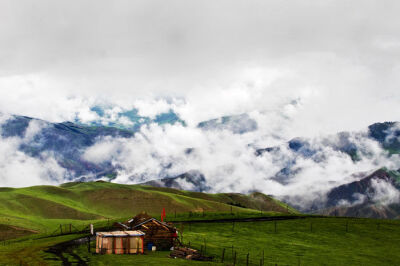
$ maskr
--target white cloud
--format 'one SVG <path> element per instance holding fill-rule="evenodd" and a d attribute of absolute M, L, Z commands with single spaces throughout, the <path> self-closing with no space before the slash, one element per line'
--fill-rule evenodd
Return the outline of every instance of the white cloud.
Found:
<path fill-rule="evenodd" d="M 369 195 L 372 201 L 373 201 L 381 205 L 386 205 L 396 203 L 400 203 L 400 191 L 387 181 L 375 179 L 371 179 L 371 186 L 373 189 L 373 193 L 370 193 L 373 195 Z"/>
<path fill-rule="evenodd" d="M 37 121 L 31 121 L 26 132 L 25 137 L 21 138 L 17 137 L 4 138 L 0 137 L 0 182 L 1 186 L 23 187 L 44 184 L 52 184 L 54 185 L 64 181 L 67 174 L 66 170 L 57 163 L 52 154 L 44 153 L 41 154 L 40 159 L 31 157 L 18 150 L 21 143 L 25 141 L 30 141 L 34 136 L 36 134 L 40 132 L 42 123 Z"/>
<path fill-rule="evenodd" d="M 0 111 L 33 116 L 52 121 L 72 120 L 77 116 L 83 121 L 97 119 L 96 114 L 89 110 L 90 106 L 104 102 L 127 109 L 137 106 L 140 114 L 153 117 L 159 113 L 173 109 L 190 124 L 222 116 L 247 112 L 274 113 L 290 118 L 290 126 L 287 130 L 292 136 L 309 135 L 346 130 L 357 130 L 377 121 L 400 120 L 399 115 L 393 111 L 400 101 L 398 72 L 400 55 L 398 49 L 400 24 L 396 11 L 400 4 L 396 1 L 357 1 L 345 2 L 341 1 L 315 2 L 294 1 L 289 4 L 281 1 L 221 1 L 213 5 L 196 1 L 173 1 L 167 4 L 158 0 L 126 2 L 91 1 L 81 4 L 64 1 L 56 5 L 50 1 L 36 1 L 34 14 L 28 3 L 5 0 L 0 3 Z M 301 106 L 286 105 L 294 100 L 300 101 Z M 271 122 L 267 118 L 262 125 Z"/>
<path fill-rule="evenodd" d="M 400 123 L 398 122 L 396 122 L 393 126 L 388 129 L 386 133 L 387 133 L 387 135 L 385 139 L 385 142 L 389 143 L 393 141 L 394 140 L 398 140 L 396 141 L 400 142 L 400 136 L 398 135 L 400 131 Z"/>
<path fill-rule="evenodd" d="M 135 101 L 134 105 L 138 110 L 138 115 L 151 118 L 153 119 L 159 114 L 163 113 L 167 113 L 172 107 L 170 103 L 169 103 L 164 99 L 159 99 L 157 100 L 139 100 Z"/>
<path fill-rule="evenodd" d="M 291 1 L 219 1 L 212 4 L 200 1 L 89 1 L 84 3 L 43 1 L 27 2 L 4 0 L 0 4 L 0 112 L 38 117 L 53 122 L 78 119 L 82 122 L 119 123 L 129 126 L 131 122 L 118 114 L 137 107 L 140 115 L 152 117 L 173 109 L 189 126 L 176 125 L 160 127 L 154 124 L 141 128 L 141 133 L 130 139 L 103 139 L 85 151 L 84 158 L 94 162 L 109 160 L 122 167 L 116 182 L 137 182 L 197 169 L 203 172 L 214 191 L 248 191 L 256 189 L 283 197 L 291 194 L 294 202 L 300 195 L 304 205 L 309 205 L 331 187 L 349 181 L 350 174 L 382 166 L 399 167 L 397 155 L 389 160 L 377 144 L 357 135 L 349 136 L 361 152 L 361 160 L 355 163 L 346 155 L 325 145 L 341 145 L 341 139 L 323 136 L 345 130 L 359 130 L 375 122 L 400 120 L 398 109 L 400 98 L 399 59 L 400 26 L 398 1 Z M 199 122 L 228 115 L 244 114 L 257 121 L 257 130 L 240 135 L 225 130 L 204 132 L 196 127 Z M 292 138 L 305 136 L 316 139 L 310 143 L 319 150 L 313 159 L 301 158 L 286 148 L 256 158 L 253 147 L 267 147 L 281 144 Z M 286 186 L 270 178 L 289 162 L 296 159 L 298 173 Z M 16 151 L 19 140 L 4 145 L 3 152 L 12 149 L 9 166 L 28 161 L 32 169 L 41 164 Z M 52 163 L 49 155 L 48 166 L 33 172 L 32 183 L 41 182 L 42 174 L 53 169 L 58 177 L 63 172 Z M 105 116 L 100 118 L 90 107 L 106 105 Z M 32 139 L 38 128 L 32 123 L 25 138 Z M 6 180 L 20 180 L 10 168 Z M 185 153 L 186 148 L 195 148 L 191 154 Z"/>
<path fill-rule="evenodd" d="M 141 129 L 140 133 L 129 139 L 118 138 L 114 139 L 110 138 L 103 139 L 86 150 L 84 159 L 98 163 L 109 160 L 120 169 L 118 176 L 114 181 L 120 183 L 138 183 L 170 176 L 175 176 L 193 170 L 197 170 L 203 173 L 212 192 L 241 192 L 245 193 L 256 190 L 279 197 L 284 198 L 294 204 L 307 208 L 315 204 L 323 204 L 327 193 L 334 187 L 357 180 L 357 176 L 351 175 L 358 172 L 365 172 L 385 166 L 391 169 L 398 169 L 400 165 L 400 160 L 399 156 L 393 156 L 389 159 L 386 152 L 380 148 L 376 142 L 365 137 L 364 133 L 356 133 L 348 135 L 349 140 L 359 149 L 360 161 L 354 161 L 345 153 L 335 150 L 335 143 L 339 141 L 335 136 L 311 139 L 309 147 L 317 152 L 310 157 L 303 157 L 289 149 L 286 145 L 281 145 L 280 149 L 256 157 L 254 147 L 248 145 L 252 140 L 263 138 L 258 131 L 239 135 L 226 130 L 212 131 L 204 131 L 195 127 L 185 127 L 179 124 L 163 126 L 152 124 Z M 293 167 L 294 175 L 285 180 L 278 180 L 274 177 L 280 170 L 288 166 L 291 162 L 295 162 Z M 191 152 L 187 152 L 187 148 L 192 148 Z"/>
<path fill-rule="evenodd" d="M 49 126 L 49 124 L 43 121 L 39 120 L 31 120 L 29 123 L 28 127 L 26 128 L 25 133 L 23 139 L 23 141 L 28 143 L 32 141 L 33 141 L 34 137 L 39 133 L 45 128 Z"/>
<path fill-rule="evenodd" d="M 115 140 L 111 138 L 106 138 L 99 142 L 98 142 L 86 150 L 82 156 L 83 159 L 96 163 L 101 163 L 107 161 L 112 160 L 113 157 L 118 155 L 118 151 L 122 148 L 123 143 L 119 139 Z"/>
<path fill-rule="evenodd" d="M 360 204 L 366 203 L 367 201 L 367 196 L 363 194 L 358 193 L 354 193 L 352 196 L 353 199 L 356 199 L 350 203 L 349 201 L 344 199 L 340 199 L 337 204 L 337 206 L 341 206 L 348 207 L 354 206 Z"/>

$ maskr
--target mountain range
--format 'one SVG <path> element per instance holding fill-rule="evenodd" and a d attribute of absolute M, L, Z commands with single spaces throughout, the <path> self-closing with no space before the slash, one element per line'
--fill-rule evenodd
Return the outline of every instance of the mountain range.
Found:
<path fill-rule="evenodd" d="M 329 215 L 362 217 L 381 218 L 400 219 L 400 170 L 390 170 L 383 168 L 375 171 L 374 172 L 363 177 L 359 180 L 339 186 L 333 189 L 328 193 L 327 198 L 326 209 L 318 211 L 319 213 Z"/>
<path fill-rule="evenodd" d="M 45 154 L 51 154 L 60 166 L 68 170 L 64 181 L 74 181 L 113 180 L 118 174 L 120 166 L 110 161 L 95 163 L 84 159 L 83 154 L 85 150 L 95 144 L 99 139 L 107 137 L 131 138 L 138 134 L 141 126 L 151 123 L 155 123 L 161 125 L 179 123 L 185 126 L 185 122 L 171 112 L 158 116 L 154 119 L 139 117 L 135 111 L 125 114 L 132 121 L 138 122 L 128 127 L 120 124 L 93 122 L 87 124 L 77 121 L 73 122 L 53 123 L 29 117 L 13 115 L 4 120 L 0 126 L 1 136 L 3 140 L 11 139 L 16 137 L 21 139 L 18 149 L 28 156 L 39 159 Z M 271 178 L 283 185 L 287 184 L 302 170 L 297 161 L 305 158 L 317 163 L 324 162 L 324 148 L 328 148 L 344 154 L 356 163 L 363 156 L 369 156 L 370 151 L 359 144 L 364 141 L 372 141 L 377 144 L 385 151 L 387 158 L 400 155 L 400 128 L 396 122 L 385 122 L 370 125 L 366 133 L 341 132 L 333 136 L 320 139 L 316 142 L 305 138 L 295 138 L 281 145 L 254 149 L 254 154 L 258 157 L 280 154 L 286 149 L 296 155 L 286 159 L 284 166 Z M 376 168 L 371 167 L 370 171 L 366 173 L 353 173 L 353 177 L 351 182 L 339 185 L 328 191 L 326 198 L 314 206 L 302 211 L 334 215 L 342 215 L 391 218 L 399 218 L 400 210 L 398 195 L 400 188 L 400 171 L 396 169 Z M 145 184 L 160 187 L 168 187 L 193 191 L 204 192 L 210 191 L 210 186 L 207 182 L 207 178 L 198 169 L 193 171 L 185 172 L 175 176 L 167 176 L 161 179 L 146 182 Z M 213 130 L 228 130 L 235 134 L 244 134 L 257 129 L 257 123 L 245 114 L 235 116 L 225 117 L 202 122 L 198 124 L 198 128 L 206 131 Z M 188 146 L 186 153 L 190 154 L 194 150 Z M 385 197 L 384 193 L 392 193 L 390 198 Z M 100 109 L 95 111 L 102 114 Z"/>

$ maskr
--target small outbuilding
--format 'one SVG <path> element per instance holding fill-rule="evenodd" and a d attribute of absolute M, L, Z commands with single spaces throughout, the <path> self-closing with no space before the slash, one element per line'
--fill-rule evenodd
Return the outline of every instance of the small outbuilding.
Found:
<path fill-rule="evenodd" d="M 135 254 L 144 253 L 144 235 L 146 234 L 141 231 L 137 230 L 131 231 L 125 231 L 103 232 L 96 232 L 96 253 L 101 254 Z"/>

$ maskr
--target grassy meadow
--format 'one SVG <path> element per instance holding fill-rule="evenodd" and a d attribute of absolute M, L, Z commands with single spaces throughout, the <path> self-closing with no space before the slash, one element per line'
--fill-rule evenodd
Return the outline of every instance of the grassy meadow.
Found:
<path fill-rule="evenodd" d="M 232 265 L 236 261 L 236 265 L 291 265 L 395 265 L 400 263 L 400 221 L 346 218 L 319 218 L 300 214 L 295 210 L 276 200 L 260 193 L 245 195 L 232 193 L 220 194 L 211 194 L 181 191 L 172 189 L 133 185 L 124 185 L 102 182 L 70 183 L 59 186 L 40 186 L 24 188 L 0 188 L 0 265 L 62 265 L 62 260 L 73 264 L 90 265 Z M 91 223 L 99 230 L 106 228 L 116 221 L 123 221 L 144 210 L 158 219 L 162 208 L 167 208 L 167 221 L 175 221 L 184 243 L 214 258 L 212 262 L 199 262 L 168 258 L 169 252 L 148 252 L 144 255 L 98 255 L 88 252 L 87 245 L 83 245 L 67 248 L 58 254 L 46 252 L 49 248 L 57 244 L 85 236 L 81 231 Z M 273 221 L 233 222 L 210 222 L 210 220 L 282 216 L 295 216 L 301 219 L 296 219 Z M 94 241 L 91 249 L 94 251 Z"/>
<path fill-rule="evenodd" d="M 215 256 L 218 261 L 222 260 L 223 249 L 225 249 L 225 262 L 233 262 L 236 251 L 237 265 L 246 265 L 248 253 L 250 265 L 260 265 L 260 260 L 264 259 L 264 265 L 376 265 L 395 265 L 400 263 L 400 223 L 396 221 L 384 221 L 365 219 L 328 218 L 307 218 L 292 220 L 258 222 L 232 223 L 193 224 L 190 226 L 184 225 L 184 242 L 201 250 L 206 250 L 206 254 Z"/>
<path fill-rule="evenodd" d="M 0 264 L 11 265 L 17 265 L 21 264 L 32 265 L 52 262 L 42 259 L 52 254 L 42 252 L 48 247 L 61 242 L 79 237 L 77 233 L 88 227 L 92 223 L 97 228 L 105 228 L 111 225 L 116 221 L 124 221 L 143 211 L 155 217 L 159 217 L 163 208 L 167 210 L 167 219 L 183 220 L 194 219 L 216 219 L 238 217 L 253 217 L 258 216 L 296 214 L 297 211 L 270 197 L 259 193 L 244 195 L 235 193 L 221 194 L 211 194 L 181 191 L 173 189 L 136 185 L 126 185 L 104 182 L 89 182 L 87 183 L 69 183 L 58 186 L 38 186 L 22 188 L 0 188 Z M 61 262 L 56 260 L 56 264 Z"/>
<path fill-rule="evenodd" d="M 98 221 L 111 220 L 118 220 L 130 218 L 134 215 L 143 211 L 158 217 L 164 207 L 167 211 L 167 217 L 175 217 L 176 212 L 178 217 L 181 213 L 185 213 L 194 215 L 205 212 L 232 213 L 251 213 L 256 214 L 260 212 L 271 213 L 285 212 L 296 213 L 295 209 L 288 208 L 281 202 L 260 193 L 255 193 L 251 195 L 233 194 L 211 194 L 181 191 L 173 189 L 134 185 L 123 185 L 105 182 L 91 182 L 87 183 L 69 183 L 58 186 L 38 186 L 23 188 L 0 188 L 0 225 L 10 225 L 23 230 L 27 229 L 42 233 L 49 233 L 55 230 L 61 225 L 72 224 L 76 227 L 81 227 Z M 4 239 L 1 234 L 0 226 L 0 240 Z M 186 219 L 184 215 L 180 218 Z"/>
<path fill-rule="evenodd" d="M 183 240 L 185 244 L 202 251 L 207 255 L 215 257 L 212 262 L 199 262 L 168 258 L 169 252 L 149 252 L 145 255 L 103 255 L 89 254 L 86 245 L 76 247 L 73 252 L 83 258 L 91 265 L 126 265 L 130 264 L 135 265 L 233 265 L 236 255 L 236 265 L 247 265 L 248 257 L 248 265 L 398 265 L 400 261 L 400 225 L 399 221 L 387 221 L 367 219 L 335 218 L 302 218 L 304 219 L 256 222 L 202 223 L 193 223 L 177 224 L 183 232 Z"/>

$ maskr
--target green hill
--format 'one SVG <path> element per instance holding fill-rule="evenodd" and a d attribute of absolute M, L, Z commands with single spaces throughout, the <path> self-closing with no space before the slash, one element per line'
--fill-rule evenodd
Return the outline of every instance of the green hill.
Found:
<path fill-rule="evenodd" d="M 12 240 L 0 241 L 0 265 L 70 265 L 143 265 L 234 265 L 260 265 L 394 265 L 399 259 L 399 249 L 396 244 L 400 240 L 399 221 L 349 218 L 321 218 L 310 216 L 300 216 L 297 211 L 266 195 L 257 192 L 246 195 L 235 193 L 210 194 L 138 185 L 126 185 L 104 182 L 90 182 L 88 183 L 69 183 L 58 186 L 39 186 L 23 188 L 0 188 L 0 238 Z M 87 245 L 64 247 L 57 253 L 46 252 L 49 248 L 66 241 L 85 236 L 84 233 L 57 235 L 61 230 L 68 230 L 68 225 L 82 229 L 90 223 L 95 223 L 96 230 L 108 224 L 108 220 L 123 220 L 141 211 L 145 211 L 159 218 L 162 208 L 166 208 L 168 220 L 181 221 L 191 219 L 207 219 L 252 217 L 272 215 L 288 215 L 295 214 L 294 219 L 267 221 L 233 221 L 176 222 L 180 235 L 181 241 L 213 257 L 212 263 L 199 262 L 168 258 L 169 252 L 147 252 L 145 256 L 119 255 L 98 255 L 88 252 Z M 91 242 L 93 252 L 95 242 Z"/>
<path fill-rule="evenodd" d="M 175 218 L 176 214 L 190 213 L 194 215 L 206 213 L 222 214 L 235 213 L 259 214 L 261 210 L 264 215 L 282 213 L 297 213 L 295 210 L 272 198 L 260 193 L 253 193 L 248 195 L 233 193 L 210 194 L 195 192 L 190 192 L 166 188 L 158 188 L 140 185 L 125 185 L 106 182 L 90 182 L 84 183 L 78 182 L 74 183 L 67 183 L 60 186 L 38 186 L 23 188 L 0 188 L 0 225 L 10 225 L 42 232 L 49 232 L 57 228 L 61 224 L 86 225 L 94 221 L 100 221 L 110 219 L 124 219 L 143 211 L 155 216 L 159 215 L 164 207 L 167 213 L 167 218 Z"/>

